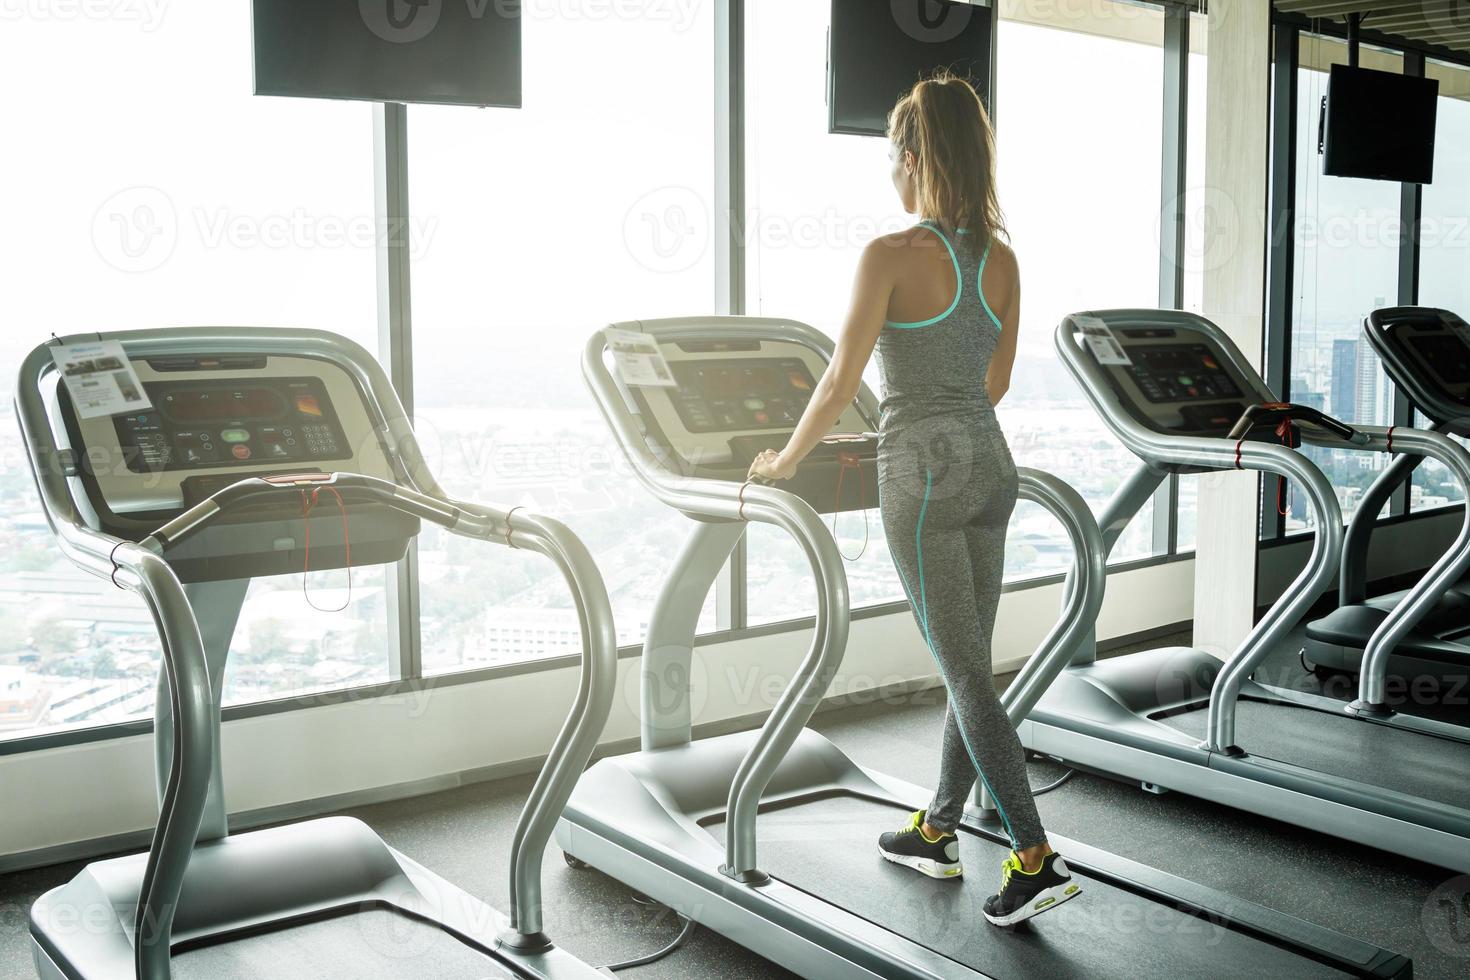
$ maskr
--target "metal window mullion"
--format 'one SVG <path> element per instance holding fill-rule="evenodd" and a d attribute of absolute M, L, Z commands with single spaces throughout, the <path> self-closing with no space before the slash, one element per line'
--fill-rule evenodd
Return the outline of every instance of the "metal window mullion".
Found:
<path fill-rule="evenodd" d="M 407 117 L 407 107 L 400 103 L 380 103 L 373 106 L 373 128 L 379 354 L 411 420 L 414 414 L 410 276 Z M 422 665 L 417 537 L 412 539 L 405 557 L 394 565 L 394 573 L 387 577 L 389 635 L 394 645 L 401 680 L 421 678 Z"/>
<path fill-rule="evenodd" d="M 1421 264 L 1420 230 L 1422 214 L 1422 186 L 1416 183 L 1401 183 L 1400 206 L 1400 223 L 1403 230 L 1398 246 L 1397 305 L 1414 305 L 1418 304 Z M 1396 426 L 1412 426 L 1414 422 L 1413 410 L 1405 393 L 1395 385 L 1392 424 Z M 1390 517 L 1409 513 L 1412 497 L 1413 472 L 1390 498 Z M 1407 49 L 1403 54 L 1403 75 L 1422 77 L 1425 71 L 1425 59 L 1422 52 Z"/>
<path fill-rule="evenodd" d="M 716 0 L 714 34 L 714 180 L 715 310 L 719 314 L 743 315 L 747 310 L 746 221 L 746 94 L 745 90 L 746 0 Z M 747 535 L 733 548 L 725 579 L 718 585 L 717 608 L 721 628 L 744 629 L 747 623 Z"/>
<path fill-rule="evenodd" d="M 1266 329 L 1264 333 L 1264 379 L 1270 389 L 1290 399 L 1291 335 L 1293 328 L 1291 302 L 1294 272 L 1297 117 L 1299 32 L 1295 27 L 1278 24 L 1273 30 L 1272 43 L 1273 82 L 1272 89 L 1270 183 L 1270 238 L 1268 242 Z M 1285 518 L 1273 509 L 1261 522 L 1266 540 L 1285 537 Z M 1260 498 L 1263 502 L 1271 497 L 1263 483 Z"/>
<path fill-rule="evenodd" d="M 1185 210 L 1187 193 L 1187 162 L 1190 14 L 1188 8 L 1171 6 L 1164 9 L 1162 112 L 1162 152 L 1160 186 L 1160 241 L 1158 301 L 1161 308 L 1180 309 L 1184 301 Z M 1154 494 L 1152 553 L 1171 555 L 1177 551 L 1178 531 L 1178 476 L 1170 474 Z"/>

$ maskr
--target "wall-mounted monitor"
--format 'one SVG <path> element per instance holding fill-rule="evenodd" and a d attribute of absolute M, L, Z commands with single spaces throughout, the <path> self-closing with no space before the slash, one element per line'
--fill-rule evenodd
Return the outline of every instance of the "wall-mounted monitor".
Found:
<path fill-rule="evenodd" d="M 1438 80 L 1338 64 L 1331 67 L 1322 132 L 1325 175 L 1366 178 L 1428 184 L 1432 181 L 1438 89 Z"/>
<path fill-rule="evenodd" d="M 254 94 L 394 102 L 521 107 L 521 0 L 253 0 Z"/>
<path fill-rule="evenodd" d="M 990 96 L 993 8 L 957 0 L 832 0 L 828 60 L 828 89 L 829 131 L 833 133 L 885 136 L 887 115 L 897 100 L 918 81 L 943 69 L 968 79 L 989 107 Z"/>

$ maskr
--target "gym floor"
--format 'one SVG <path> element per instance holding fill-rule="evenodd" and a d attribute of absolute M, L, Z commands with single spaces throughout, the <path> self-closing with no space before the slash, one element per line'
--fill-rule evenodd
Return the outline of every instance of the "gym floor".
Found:
<path fill-rule="evenodd" d="M 1081 774 L 1037 800 L 1049 829 L 1212 887 L 1354 935 L 1412 957 L 1418 978 L 1462 978 L 1470 973 L 1470 941 L 1455 942 L 1424 923 L 1436 907 L 1436 890 L 1455 877 L 1449 872 L 1175 794 L 1157 796 L 1092 775 Z M 431 930 L 385 913 L 368 913 L 178 956 L 174 973 L 180 980 L 271 977 L 275 980 L 349 975 L 356 980 L 400 980 L 407 977 L 480 978 L 499 976 L 483 959 Z M 393 845 L 503 910 L 510 831 L 531 781 L 523 777 L 347 811 L 371 824 Z M 546 929 L 562 946 L 592 964 L 613 963 L 657 950 L 679 933 L 679 922 L 666 910 L 640 904 L 629 890 L 593 870 L 574 871 L 565 865 L 553 843 L 545 862 Z M 924 786 L 935 783 L 943 694 L 937 689 L 896 701 L 822 712 L 812 724 L 864 765 L 896 772 Z M 623 974 L 641 980 L 791 976 L 708 930 L 696 929 L 686 944 L 665 960 Z M 25 927 L 27 909 L 37 895 L 73 876 L 80 866 L 69 864 L 0 877 L 0 978 L 22 978 L 32 973 Z M 999 868 L 970 866 L 961 887 L 988 888 L 998 881 Z M 1033 763 L 1033 785 L 1043 785 L 1063 771 L 1050 763 Z M 1272 661 L 1285 670 L 1294 662 L 1295 644 Z M 872 848 L 854 852 L 854 862 L 879 861 Z M 1222 963 L 1217 977 L 1232 976 L 1230 963 Z M 1188 644 L 1187 634 L 1166 642 Z"/>

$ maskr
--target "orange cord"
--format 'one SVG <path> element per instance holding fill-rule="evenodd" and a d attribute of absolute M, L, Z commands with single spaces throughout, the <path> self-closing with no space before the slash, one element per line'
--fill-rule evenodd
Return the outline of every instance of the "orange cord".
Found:
<path fill-rule="evenodd" d="M 862 504 L 866 496 L 865 472 L 860 458 L 853 453 L 839 452 L 837 458 L 839 469 L 836 485 L 833 515 L 831 521 L 831 532 L 838 547 L 839 553 L 844 560 L 855 563 L 864 555 L 869 543 L 870 522 L 867 508 L 863 507 L 863 543 L 856 556 L 849 556 L 841 551 L 840 540 L 837 533 L 837 516 L 841 509 L 841 492 L 845 474 L 850 469 L 857 469 L 859 477 L 859 504 Z"/>
<path fill-rule="evenodd" d="M 311 608 L 321 612 L 338 612 L 346 610 L 351 600 L 353 584 L 349 525 L 344 502 L 339 492 L 332 486 L 324 487 L 335 497 L 342 520 L 348 585 L 346 598 L 341 606 L 334 609 L 320 607 L 311 599 L 306 577 L 310 572 L 311 528 L 309 518 L 312 511 L 318 502 L 319 491 L 323 488 L 319 486 L 312 489 L 309 493 L 304 487 L 301 491 L 302 503 L 302 517 L 304 525 L 304 560 L 302 590 L 304 599 Z"/>

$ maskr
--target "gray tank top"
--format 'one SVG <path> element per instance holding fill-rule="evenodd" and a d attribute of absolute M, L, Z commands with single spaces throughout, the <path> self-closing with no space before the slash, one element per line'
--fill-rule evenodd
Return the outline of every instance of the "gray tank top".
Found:
<path fill-rule="evenodd" d="M 907 441 L 922 433 L 924 443 L 940 437 L 946 445 L 942 455 L 973 458 L 988 455 L 998 428 L 986 385 L 986 375 L 1003 327 L 980 289 L 991 243 L 979 246 L 965 229 L 948 236 L 932 221 L 918 224 L 940 238 L 954 265 L 957 292 L 947 310 L 928 320 L 904 323 L 886 321 L 875 348 L 882 381 L 881 434 L 888 443 L 901 436 Z"/>

